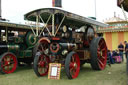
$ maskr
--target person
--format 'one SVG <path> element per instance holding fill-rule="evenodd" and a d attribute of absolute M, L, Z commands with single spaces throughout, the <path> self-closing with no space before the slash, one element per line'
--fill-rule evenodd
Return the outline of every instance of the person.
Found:
<path fill-rule="evenodd" d="M 115 64 L 116 62 L 116 56 L 120 55 L 115 51 L 117 50 L 113 50 L 112 53 L 112 57 Z"/>
<path fill-rule="evenodd" d="M 125 46 L 125 50 L 126 62 L 126 70 L 128 76 L 128 45 L 127 41 L 124 41 Z"/>
<path fill-rule="evenodd" d="M 112 55 L 110 50 L 109 49 L 107 53 L 109 60 L 108 64 L 110 61 L 110 64 L 114 64 L 114 59 L 113 61 Z"/>
<path fill-rule="evenodd" d="M 125 54 L 127 60 L 128 54 L 128 45 L 127 41 L 124 41 L 125 47 Z"/>
<path fill-rule="evenodd" d="M 122 61 L 122 59 L 120 55 L 119 56 L 119 51 L 116 49 L 113 53 L 113 58 L 115 63 L 121 63 Z"/>
<path fill-rule="evenodd" d="M 122 59 L 122 63 L 124 61 L 123 54 L 124 48 L 124 46 L 121 41 L 120 44 L 118 46 L 119 54 Z"/>

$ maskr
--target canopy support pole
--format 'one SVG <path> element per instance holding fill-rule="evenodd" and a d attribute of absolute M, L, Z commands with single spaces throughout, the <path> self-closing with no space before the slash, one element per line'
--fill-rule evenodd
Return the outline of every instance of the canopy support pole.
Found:
<path fill-rule="evenodd" d="M 52 15 L 50 15 L 46 22 L 46 24 L 44 21 L 40 15 L 39 14 L 39 18 L 40 18 L 44 25 L 39 35 L 40 36 L 45 28 L 46 28 L 50 36 L 52 35 L 48 28 L 47 27 L 49 21 Z"/>
<path fill-rule="evenodd" d="M 55 37 L 58 31 L 59 31 L 60 27 L 62 24 L 65 18 L 65 14 L 59 25 L 56 31 L 55 35 Z"/>
<path fill-rule="evenodd" d="M 55 27 L 54 29 L 55 24 L 54 17 L 55 19 L 55 15 L 53 13 L 52 16 L 52 36 L 55 36 L 54 32 L 55 34 Z"/>

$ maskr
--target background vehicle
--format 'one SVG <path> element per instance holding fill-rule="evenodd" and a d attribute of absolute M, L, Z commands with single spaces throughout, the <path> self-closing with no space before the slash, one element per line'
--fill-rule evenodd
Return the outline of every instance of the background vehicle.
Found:
<path fill-rule="evenodd" d="M 37 39 L 31 31 L 30 27 L 26 25 L 17 24 L 6 22 L 0 21 L 0 70 L 1 72 L 6 74 L 11 73 L 15 71 L 18 64 L 20 64 L 20 62 L 25 62 L 23 63 L 31 64 L 31 63 L 33 60 L 32 54 L 32 50 L 37 41 Z"/>
<path fill-rule="evenodd" d="M 80 66 L 87 62 L 91 64 L 93 70 L 102 70 L 105 68 L 107 59 L 107 47 L 104 39 L 101 37 L 96 36 L 95 29 L 99 26 L 100 26 L 104 27 L 108 25 L 104 24 L 92 19 L 83 17 L 66 11 L 60 9 L 54 8 L 45 8 L 41 9 L 35 10 L 24 15 L 26 20 L 34 21 L 38 24 L 43 24 L 43 28 L 41 28 L 37 26 L 38 29 L 36 30 L 38 34 L 37 34 L 40 38 L 34 50 L 34 56 L 35 54 L 34 63 L 34 70 L 37 76 L 43 76 L 47 74 L 48 73 L 49 63 L 61 63 L 61 65 L 65 67 L 66 74 L 69 79 L 72 79 L 77 77 L 79 73 L 80 69 Z M 38 31 L 39 28 L 42 31 Z"/>

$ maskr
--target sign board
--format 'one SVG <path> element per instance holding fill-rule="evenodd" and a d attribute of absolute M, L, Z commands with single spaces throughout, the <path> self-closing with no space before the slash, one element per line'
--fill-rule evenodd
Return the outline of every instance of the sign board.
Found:
<path fill-rule="evenodd" d="M 61 66 L 61 64 L 59 63 L 50 63 L 49 66 L 48 79 L 58 79 L 56 80 L 60 79 Z"/>

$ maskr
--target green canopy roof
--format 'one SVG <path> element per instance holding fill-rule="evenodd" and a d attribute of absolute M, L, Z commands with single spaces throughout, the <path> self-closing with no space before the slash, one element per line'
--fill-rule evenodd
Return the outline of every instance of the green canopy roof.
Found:
<path fill-rule="evenodd" d="M 54 15 L 58 14 L 62 17 L 65 16 L 65 19 L 63 23 L 64 24 L 72 26 L 74 25 L 79 27 L 80 26 L 86 25 L 87 24 L 94 25 L 98 26 L 105 27 L 108 25 L 103 23 L 102 23 L 90 18 L 87 18 L 73 13 L 65 11 L 61 9 L 55 8 L 41 8 L 43 9 L 38 9 L 30 12 L 24 15 L 24 19 L 27 20 L 32 21 L 36 21 L 36 16 L 40 16 L 39 15 L 43 18 L 44 22 L 46 22 L 48 18 L 51 14 L 56 14 Z"/>

